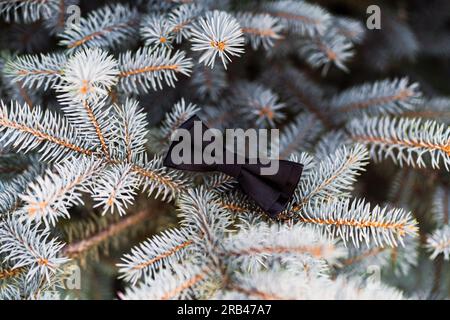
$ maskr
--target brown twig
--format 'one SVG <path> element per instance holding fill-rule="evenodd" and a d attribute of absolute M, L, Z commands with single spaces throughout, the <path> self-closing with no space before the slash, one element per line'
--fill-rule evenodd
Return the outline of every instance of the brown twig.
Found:
<path fill-rule="evenodd" d="M 110 225 L 105 229 L 92 236 L 77 242 L 72 243 L 63 248 L 61 254 L 70 258 L 76 258 L 80 257 L 83 253 L 92 248 L 96 246 L 110 238 L 122 232 L 127 229 L 144 221 L 151 217 L 153 213 L 146 210 L 142 210 L 135 214 L 125 217 L 127 218 L 122 219 L 115 223 Z"/>

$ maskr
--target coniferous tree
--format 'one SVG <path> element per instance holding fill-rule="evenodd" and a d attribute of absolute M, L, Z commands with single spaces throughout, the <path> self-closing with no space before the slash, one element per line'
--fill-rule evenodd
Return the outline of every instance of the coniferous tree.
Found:
<path fill-rule="evenodd" d="M 420 1 L 381 1 L 381 30 L 368 30 L 365 23 L 368 1 L 331 1 L 274 0 L 266 1 L 154 0 L 150 1 L 0 0 L 0 293 L 0 299 L 50 299 L 99 297 L 92 283 L 110 293 L 101 298 L 142 299 L 398 299 L 422 297 L 448 298 L 448 273 L 450 254 L 450 103 L 448 86 L 442 70 L 450 54 L 450 37 L 445 27 L 450 7 L 446 1 L 431 1 L 426 9 Z M 196 113 L 212 128 L 278 128 L 281 133 L 277 143 L 281 157 L 304 165 L 303 174 L 286 209 L 272 220 L 239 189 L 236 179 L 221 173 L 195 173 L 167 168 L 163 164 L 173 131 Z M 66 288 L 68 266 L 81 266 L 81 290 Z M 380 268 L 381 280 L 369 277 L 372 268 Z M 82 16 L 73 21 L 70 8 L 78 8 Z"/>

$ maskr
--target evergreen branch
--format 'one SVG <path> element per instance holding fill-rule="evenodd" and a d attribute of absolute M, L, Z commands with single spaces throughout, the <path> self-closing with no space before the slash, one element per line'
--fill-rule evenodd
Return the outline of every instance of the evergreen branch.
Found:
<path fill-rule="evenodd" d="M 48 169 L 45 175 L 39 177 L 32 183 L 28 187 L 25 193 L 20 195 L 20 199 L 24 202 L 23 211 L 27 214 L 27 218 L 39 222 L 43 221 L 46 226 L 54 226 L 60 217 L 69 217 L 69 213 L 67 209 L 78 204 L 82 204 L 81 193 L 88 191 L 92 177 L 96 175 L 101 168 L 101 163 L 93 158 L 83 158 L 79 159 L 69 158 L 60 164 L 56 164 L 53 170 Z"/>
<path fill-rule="evenodd" d="M 318 34 L 322 34 L 325 32 L 330 21 L 331 16 L 325 10 L 318 6 L 309 4 L 305 2 L 300 2 L 289 0 L 270 2 L 265 8 L 268 14 L 269 14 L 280 19 L 282 23 L 287 27 L 285 28 L 295 33 L 312 36 Z"/>
<path fill-rule="evenodd" d="M 364 251 L 360 254 L 358 255 L 352 256 L 341 261 L 341 262 L 344 266 L 348 266 L 354 264 L 364 261 L 368 258 L 371 257 L 376 256 L 381 253 L 389 249 L 386 247 L 376 247 L 374 248 L 370 248 Z"/>
<path fill-rule="evenodd" d="M 433 213 L 437 221 L 446 225 L 450 223 L 450 189 L 441 186 L 436 189 L 433 199 Z"/>
<path fill-rule="evenodd" d="M 1 269 L 0 270 L 0 280 L 5 280 L 9 279 L 14 278 L 21 274 L 25 271 L 25 268 L 22 267 L 22 268 Z"/>
<path fill-rule="evenodd" d="M 206 13 L 204 17 L 200 18 L 191 30 L 192 51 L 201 51 L 202 55 L 200 56 L 199 63 L 204 63 L 204 65 L 214 68 L 215 60 L 217 56 L 219 56 L 225 69 L 227 69 L 227 65 L 231 60 L 230 56 L 239 56 L 244 52 L 243 45 L 245 40 L 243 36 L 242 31 L 238 22 L 235 18 L 226 12 L 214 10 Z"/>
<path fill-rule="evenodd" d="M 232 190 L 236 187 L 237 182 L 235 178 L 232 177 L 225 174 L 219 173 L 215 174 L 214 172 L 213 174 L 204 178 L 204 183 L 205 187 L 208 191 L 212 191 L 220 193 Z"/>
<path fill-rule="evenodd" d="M 206 119 L 206 125 L 211 128 L 219 128 L 224 129 L 228 127 L 232 126 L 233 121 L 236 117 L 240 115 L 239 110 L 229 103 L 220 103 L 215 107 L 206 107 L 202 109 L 204 115 Z"/>
<path fill-rule="evenodd" d="M 49 281 L 51 274 L 55 273 L 60 266 L 68 260 L 65 258 L 58 258 L 57 255 L 64 245 L 60 243 L 54 238 L 48 241 L 49 233 L 49 229 L 40 230 L 38 226 L 27 223 L 21 222 L 17 216 L 10 216 L 0 222 L 0 253 L 5 255 L 5 260 L 12 263 L 14 269 L 28 267 L 27 279 L 29 280 L 43 277 Z"/>
<path fill-rule="evenodd" d="M 250 247 L 246 249 L 235 251 L 228 252 L 229 255 L 234 256 L 238 256 L 243 257 L 241 256 L 262 255 L 277 255 L 300 254 L 310 254 L 316 258 L 322 258 L 324 249 L 320 246 L 316 245 L 312 245 L 310 246 L 300 246 L 296 247 L 292 246 L 278 246 L 256 247 Z"/>
<path fill-rule="evenodd" d="M 450 170 L 450 128 L 447 127 L 434 121 L 421 121 L 421 119 L 415 119 L 382 117 L 380 118 L 364 118 L 360 120 L 353 120 L 350 124 L 348 128 L 351 134 L 352 139 L 356 142 L 368 145 L 370 149 L 370 153 L 371 157 L 378 161 L 385 158 L 390 158 L 401 166 L 404 164 L 412 166 L 426 167 L 424 156 L 426 155 L 431 159 L 431 168 L 439 168 L 442 162 L 447 171 Z"/>
<path fill-rule="evenodd" d="M 116 234 L 112 234 L 101 241 L 87 247 L 81 252 L 77 254 L 74 258 L 79 265 L 87 268 L 90 262 L 99 262 L 106 258 L 118 250 L 123 246 L 127 246 L 131 239 L 138 239 L 150 229 L 154 224 L 154 220 L 155 216 L 149 213 L 152 216 L 148 219 L 140 221 L 133 225 Z M 117 214 L 113 215 L 102 215 L 94 210 L 86 216 L 80 217 L 73 215 L 70 220 L 62 224 L 58 224 L 58 228 L 64 236 L 65 242 L 71 244 L 78 243 L 85 239 L 90 239 L 103 232 L 112 225 L 116 225 L 126 217 Z M 160 205 L 160 203 L 151 201 L 147 203 L 152 205 L 151 213 L 166 210 L 165 206 Z M 129 216 L 141 211 L 139 210 L 131 210 L 126 214 Z"/>
<path fill-rule="evenodd" d="M 317 84 L 313 82 L 304 74 L 298 71 L 292 66 L 288 66 L 280 70 L 277 69 L 268 71 L 265 76 L 270 83 L 275 82 L 277 92 L 281 92 L 283 99 L 291 105 L 295 106 L 299 105 L 303 109 L 311 113 L 320 121 L 321 121 L 324 127 L 329 129 L 333 127 L 333 123 L 329 115 L 329 111 L 325 106 L 327 105 L 322 101 L 323 91 Z M 275 73 L 277 76 L 273 77 Z"/>
<path fill-rule="evenodd" d="M 318 159 L 324 159 L 329 155 L 334 153 L 343 146 L 350 146 L 352 142 L 344 130 L 332 130 L 334 131 L 329 131 L 321 137 L 315 147 L 315 157 Z"/>
<path fill-rule="evenodd" d="M 306 279 L 302 276 L 293 275 L 285 271 L 277 270 L 279 272 L 261 272 L 246 276 L 239 276 L 235 281 L 238 290 L 226 292 L 218 297 L 224 299 L 265 299 L 270 300 L 274 299 L 281 300 L 287 299 L 288 300 L 298 299 L 307 300 L 316 300 L 320 299 L 325 300 L 335 299 L 340 300 L 381 300 L 388 299 L 396 300 L 404 298 L 400 291 L 386 286 L 380 282 L 368 281 L 366 282 L 359 279 L 348 279 L 342 276 L 332 280 L 321 277 L 310 280 Z"/>
<path fill-rule="evenodd" d="M 446 124 L 450 124 L 450 99 L 447 97 L 436 97 L 434 98 L 429 98 L 424 100 L 421 104 L 417 106 L 412 110 L 407 110 L 402 113 L 402 116 L 412 118 L 427 118 L 431 120 L 435 120 Z"/>
<path fill-rule="evenodd" d="M 8 23 L 11 19 L 17 22 L 31 22 L 39 20 L 43 17 L 47 17 L 51 15 L 57 8 L 58 4 L 58 0 L 0 0 L 0 15 L 3 15 Z"/>
<path fill-rule="evenodd" d="M 5 145 L 11 144 L 19 151 L 29 152 L 33 150 L 39 149 L 43 160 L 59 161 L 64 156 L 69 154 L 85 156 L 100 159 L 108 164 L 120 164 L 121 161 L 102 156 L 90 149 L 87 142 L 80 138 L 76 130 L 69 124 L 65 118 L 55 115 L 48 111 L 42 112 L 39 107 L 35 107 L 31 110 L 26 106 L 22 106 L 12 103 L 10 109 L 1 101 L 0 118 L 0 130 L 4 132 L 0 141 L 5 141 Z M 144 187 L 149 189 L 151 194 L 157 188 L 157 195 L 162 194 L 164 199 L 168 197 L 170 198 L 182 190 L 183 186 L 182 173 L 162 167 L 162 158 L 158 157 L 144 165 L 136 164 L 131 164 L 131 170 L 141 176 Z"/>
<path fill-rule="evenodd" d="M 301 260 L 304 255 L 309 256 L 315 259 L 323 259 L 327 261 L 331 264 L 344 253 L 333 242 L 318 236 L 314 232 L 314 230 L 298 225 L 292 227 L 274 226 L 270 227 L 265 224 L 261 223 L 254 226 L 250 226 L 233 235 L 226 239 L 225 246 L 226 253 L 225 254 L 232 264 L 237 264 L 244 270 L 253 271 L 254 269 L 270 263 L 265 261 L 279 257 L 286 260 L 290 257 Z"/>
<path fill-rule="evenodd" d="M 431 235 L 427 239 L 426 247 L 431 253 L 430 259 L 435 259 L 442 254 L 445 260 L 450 260 L 450 226 L 446 225 L 441 228 L 437 230 Z"/>
<path fill-rule="evenodd" d="M 107 120 L 109 113 L 109 109 L 104 110 L 104 101 L 110 88 L 117 82 L 117 62 L 105 52 L 97 49 L 86 49 L 75 54 L 69 61 L 64 70 L 63 82 L 55 88 L 62 93 L 59 98 L 64 105 L 64 110 L 68 119 L 75 123 L 79 127 L 83 129 L 83 134 L 89 137 L 96 136 L 99 144 L 105 156 L 109 159 L 110 153 L 105 136 L 105 132 L 112 131 L 108 128 L 110 124 Z M 90 62 L 86 64 L 86 60 Z"/>
<path fill-rule="evenodd" d="M 283 131 L 281 135 L 279 151 L 282 159 L 289 157 L 292 153 L 307 149 L 311 143 L 318 135 L 323 129 L 321 123 L 311 114 L 303 113 L 296 117 L 294 121 L 287 126 Z"/>
<path fill-rule="evenodd" d="M 276 122 L 279 122 L 285 118 L 285 116 L 282 110 L 287 106 L 283 103 L 280 104 L 278 95 L 271 90 L 259 84 L 250 82 L 241 82 L 234 87 L 233 94 L 231 101 L 236 107 L 240 107 L 240 112 L 245 120 L 247 120 L 256 125 L 265 127 L 267 126 L 274 127 Z"/>
<path fill-rule="evenodd" d="M 192 66 L 191 58 L 186 58 L 184 51 L 177 51 L 173 53 L 164 49 L 139 48 L 134 54 L 130 50 L 119 56 L 119 61 L 120 75 L 119 86 L 124 90 L 137 93 L 140 91 L 148 92 L 150 89 L 155 91 L 162 88 L 163 80 L 166 85 L 174 88 L 178 73 L 189 76 L 191 72 Z"/>
<path fill-rule="evenodd" d="M 191 239 L 193 242 L 192 250 L 199 256 L 207 255 L 210 260 L 216 265 L 220 265 L 221 255 L 223 245 L 221 240 L 226 233 L 228 228 L 231 224 L 231 215 L 218 205 L 218 200 L 215 194 L 206 191 L 203 187 L 196 189 L 189 189 L 179 197 L 179 215 L 183 220 L 181 224 L 184 228 L 191 230 Z"/>
<path fill-rule="evenodd" d="M 353 45 L 347 38 L 336 33 L 331 30 L 320 36 L 316 36 L 310 39 L 305 40 L 305 42 L 301 47 L 299 52 L 313 68 L 318 68 L 323 67 L 322 74 L 326 75 L 331 65 L 333 65 L 342 70 L 348 72 L 348 70 L 345 64 L 348 60 L 354 56 Z"/>
<path fill-rule="evenodd" d="M 117 83 L 117 77 L 119 73 L 117 62 L 114 58 L 105 51 L 95 48 L 82 50 L 78 52 L 69 59 L 63 70 L 62 81 L 60 85 L 55 86 L 56 92 L 63 92 L 58 97 L 63 104 L 92 103 L 96 103 L 102 98 L 106 97 L 112 86 Z"/>
<path fill-rule="evenodd" d="M 4 72 L 7 77 L 11 77 L 12 81 L 19 83 L 24 87 L 36 89 L 42 88 L 46 90 L 50 87 L 59 84 L 61 80 L 62 70 L 67 61 L 67 56 L 59 53 L 54 53 L 52 54 L 28 55 L 20 56 L 7 62 L 4 69 Z"/>
<path fill-rule="evenodd" d="M 39 163 L 30 163 L 28 168 L 22 172 L 15 174 L 13 178 L 6 182 L 0 182 L 0 212 L 5 213 L 9 213 L 15 211 L 19 208 L 20 204 L 20 196 L 25 190 L 29 183 L 34 180 L 36 176 L 40 174 L 43 168 Z M 30 159 L 37 162 L 35 156 Z"/>
<path fill-rule="evenodd" d="M 397 246 L 398 241 L 404 245 L 403 238 L 406 236 L 415 236 L 417 232 L 416 221 L 412 218 L 410 214 L 401 209 L 394 209 L 380 208 L 378 205 L 373 208 L 362 200 L 347 200 L 321 201 L 317 201 L 314 203 L 309 203 L 299 215 L 298 221 L 302 223 L 306 223 L 326 228 L 323 230 L 332 237 L 339 236 L 346 243 L 351 239 L 352 243 L 358 247 L 363 240 L 369 246 L 370 240 L 374 241 L 376 246 L 383 246 L 386 244 L 390 246 Z"/>
<path fill-rule="evenodd" d="M 235 284 L 228 286 L 228 290 L 237 292 L 238 293 L 248 297 L 251 298 L 253 297 L 259 300 L 285 300 L 288 298 L 283 298 L 283 297 L 277 294 L 268 292 L 265 292 L 259 289 L 255 288 L 246 288 L 242 286 Z"/>
<path fill-rule="evenodd" d="M 153 14 L 145 17 L 142 21 L 140 31 L 141 35 L 145 42 L 145 46 L 159 46 L 166 47 L 170 49 L 172 48 L 173 35 L 171 33 L 171 28 L 168 21 L 165 16 Z"/>
<path fill-rule="evenodd" d="M 264 212 L 256 209 L 257 208 L 254 209 L 250 206 L 244 205 L 241 203 L 232 203 L 231 201 L 229 202 L 222 202 L 220 203 L 221 207 L 235 214 L 242 214 L 250 212 L 256 212 L 262 214 L 260 215 L 264 214 Z"/>
<path fill-rule="evenodd" d="M 137 29 L 138 21 L 138 13 L 136 9 L 119 4 L 108 6 L 90 12 L 86 18 L 81 17 L 79 26 L 74 24 L 64 30 L 60 36 L 62 39 L 59 45 L 66 46 L 70 52 L 79 48 L 93 47 L 98 47 L 102 48 L 109 47 L 115 47 L 122 42 L 134 37 Z"/>
<path fill-rule="evenodd" d="M 385 113 L 398 114 L 404 111 L 413 110 L 421 101 L 421 94 L 418 90 L 418 84 L 414 83 L 410 84 L 408 78 L 387 80 L 376 82 L 372 84 L 365 84 L 348 89 L 332 98 L 330 103 L 337 112 L 345 114 L 349 113 L 355 116 L 360 116 L 365 114 L 370 115 L 387 114 Z"/>
<path fill-rule="evenodd" d="M 94 235 L 85 239 L 69 244 L 63 249 L 62 254 L 71 258 L 76 258 L 80 257 L 83 253 L 117 235 L 129 228 L 130 228 L 146 220 L 153 215 L 147 211 L 141 211 L 137 213 L 126 217 L 127 218 L 122 219 L 115 223 L 110 225 L 105 229 Z"/>
<path fill-rule="evenodd" d="M 98 177 L 94 183 L 94 190 L 93 199 L 97 202 L 94 207 L 103 207 L 102 215 L 108 212 L 113 213 L 116 209 L 120 216 L 125 215 L 127 209 L 129 205 L 133 204 L 137 191 L 139 179 L 135 171 L 132 171 L 132 165 L 128 164 L 118 164 L 120 165 L 113 166 L 103 171 L 101 176 Z"/>
<path fill-rule="evenodd" d="M 163 269 L 151 279 L 137 286 L 129 288 L 124 294 L 120 294 L 120 299 L 131 300 L 144 300 L 155 299 L 159 300 L 180 299 L 192 299 L 196 297 L 196 288 L 200 287 L 207 278 L 208 276 L 206 271 L 190 263 L 182 265 L 174 265 L 172 269 Z"/>
<path fill-rule="evenodd" d="M 356 176 L 360 174 L 367 162 L 368 154 L 365 148 L 361 145 L 357 145 L 349 150 L 344 146 L 336 150 L 335 153 L 327 157 L 319 163 L 318 167 L 303 179 L 302 178 L 294 196 L 295 201 L 293 209 L 295 211 L 300 210 L 305 205 L 318 198 L 327 199 L 345 196 L 348 196 L 348 191 L 352 190 L 352 186 Z"/>
<path fill-rule="evenodd" d="M 157 130 L 153 130 L 150 135 L 151 145 L 155 145 L 155 153 L 165 153 L 170 143 L 172 134 L 186 121 L 192 116 L 198 112 L 199 109 L 196 104 L 188 103 L 183 98 L 175 104 L 170 112 L 167 113 L 164 118 L 161 125 Z"/>
<path fill-rule="evenodd" d="M 169 268 L 178 262 L 187 258 L 187 248 L 193 243 L 188 237 L 188 233 L 183 229 L 169 229 L 153 237 L 133 248 L 130 253 L 123 256 L 122 263 L 116 264 L 119 268 L 120 277 L 134 284 L 144 275 L 150 277 L 163 268 Z"/>
<path fill-rule="evenodd" d="M 2 175 L 6 178 L 10 178 L 12 179 L 25 173 L 28 169 L 33 168 L 37 168 L 34 157 L 30 157 L 18 154 L 11 153 L 8 149 L 2 146 L 0 150 L 0 175 Z M 8 181 L 4 181 L 0 182 L 1 183 L 8 183 L 12 180 L 8 179 Z"/>
<path fill-rule="evenodd" d="M 203 7 L 197 4 L 193 3 L 186 3 L 177 7 L 169 13 L 168 18 L 168 24 L 170 27 L 171 33 L 175 35 L 175 39 L 177 43 L 181 43 L 183 39 L 189 39 L 191 36 L 191 28 L 192 24 L 196 18 L 200 16 L 204 9 Z"/>
<path fill-rule="evenodd" d="M 392 184 L 389 196 L 389 201 L 397 206 L 402 206 L 405 202 L 407 203 L 409 202 L 409 198 L 411 194 L 414 178 L 412 170 L 409 168 L 403 168 L 394 178 Z"/>
<path fill-rule="evenodd" d="M 28 92 L 24 87 L 22 83 L 23 82 L 19 82 L 15 84 L 19 92 L 19 94 L 23 101 L 25 103 L 30 107 L 34 105 L 33 103 L 33 99 L 30 96 Z"/>
<path fill-rule="evenodd" d="M 204 275 L 202 274 L 198 274 L 193 277 L 188 279 L 179 286 L 168 292 L 161 297 L 161 300 L 167 300 L 172 299 L 177 296 L 182 292 L 193 287 L 193 286 L 198 284 L 200 281 L 204 280 Z"/>
<path fill-rule="evenodd" d="M 344 36 L 348 39 L 354 43 L 360 43 L 363 41 L 365 34 L 365 26 L 359 21 L 346 17 L 333 17 L 333 29 L 339 34 Z"/>
<path fill-rule="evenodd" d="M 261 46 L 266 50 L 274 46 L 274 42 L 282 38 L 281 34 L 284 27 L 280 23 L 278 19 L 266 14 L 258 14 L 258 15 L 246 12 L 247 13 L 238 13 L 236 17 L 240 24 L 243 32 L 246 36 L 246 40 L 251 44 L 253 50 L 257 50 Z"/>
<path fill-rule="evenodd" d="M 132 171 L 138 173 L 142 178 L 142 182 L 144 185 L 143 189 L 148 190 L 148 194 L 151 195 L 156 189 L 155 199 L 161 195 L 163 200 L 172 200 L 187 188 L 183 173 L 179 171 L 169 169 L 163 165 L 163 158 L 157 155 L 154 159 L 142 166 L 133 164 L 131 168 Z"/>
<path fill-rule="evenodd" d="M 192 85 L 196 87 L 197 95 L 202 99 L 210 98 L 213 101 L 217 101 L 224 90 L 227 86 L 228 82 L 227 80 L 227 76 L 224 69 L 219 65 L 212 69 L 199 64 L 194 67 L 194 70 L 191 79 Z"/>
<path fill-rule="evenodd" d="M 276 266 L 270 271 L 262 271 L 244 274 L 238 274 L 234 276 L 225 290 L 219 293 L 218 297 L 221 299 L 228 299 L 232 298 L 239 299 L 283 300 L 300 299 L 305 299 L 307 290 L 310 290 L 308 282 L 303 276 L 293 274 Z M 271 277 L 272 281 L 268 281 Z"/>
<path fill-rule="evenodd" d="M 253 213 L 263 215 L 264 213 L 262 210 L 249 200 L 249 198 L 241 192 L 235 191 L 228 194 L 219 193 L 221 196 L 219 202 L 219 206 L 237 216 L 240 216 L 249 213 Z"/>
<path fill-rule="evenodd" d="M 34 107 L 31 111 L 27 105 L 21 106 L 12 102 L 9 109 L 1 100 L 0 119 L 0 131 L 4 131 L 0 141 L 5 141 L 5 145 L 11 144 L 20 151 L 29 152 L 40 147 L 42 159 L 57 160 L 69 152 L 74 152 L 89 156 L 93 155 L 93 151 L 89 149 L 86 143 L 80 139 L 76 129 L 71 126 L 63 117 L 48 111 L 43 111 L 38 107 Z"/>
<path fill-rule="evenodd" d="M 119 157 L 129 162 L 133 162 L 136 161 L 146 153 L 145 144 L 147 141 L 146 137 L 148 133 L 147 127 L 148 123 L 146 119 L 146 115 L 141 108 L 140 109 L 137 100 L 127 99 L 123 105 L 115 104 L 114 109 L 117 118 L 115 121 L 114 135 L 118 136 L 119 138 L 118 148 L 122 154 L 115 155 L 115 157 Z"/>
<path fill-rule="evenodd" d="M 16 286 L 9 284 L 4 285 L 0 286 L 0 299 L 3 300 L 20 300 L 21 298 L 20 294 Z"/>
<path fill-rule="evenodd" d="M 69 9 L 72 9 L 74 5 L 79 5 L 79 0 L 58 0 L 58 6 L 56 10 L 50 16 L 46 16 L 44 21 L 43 21 L 46 28 L 53 35 L 59 34 L 63 32 L 66 26 L 66 22 L 70 15 Z"/>
<path fill-rule="evenodd" d="M 373 265 L 377 265 L 386 270 L 392 271 L 397 276 L 401 276 L 408 275 L 411 271 L 412 267 L 417 266 L 418 256 L 418 244 L 415 238 L 407 237 L 405 240 L 405 245 L 401 247 L 372 247 L 356 248 L 352 247 L 348 248 L 348 256 L 335 265 L 339 267 L 344 267 L 346 271 L 355 271 L 367 268 Z"/>
<path fill-rule="evenodd" d="M 110 155 L 109 150 L 104 135 L 102 131 L 103 131 L 96 116 L 94 112 L 94 109 L 89 105 L 87 101 L 83 101 L 82 104 L 85 110 L 90 123 L 91 123 L 94 129 L 102 150 L 104 154 L 108 159 Z"/>

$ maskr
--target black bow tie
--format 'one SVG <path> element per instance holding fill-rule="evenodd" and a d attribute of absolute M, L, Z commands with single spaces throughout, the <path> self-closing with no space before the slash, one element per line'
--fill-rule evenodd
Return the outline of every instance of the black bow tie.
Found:
<path fill-rule="evenodd" d="M 183 138 L 172 143 L 164 160 L 164 165 L 168 167 L 183 170 L 202 172 L 217 171 L 224 173 L 235 178 L 238 182 L 242 190 L 264 211 L 273 218 L 279 213 L 285 209 L 292 196 L 301 176 L 303 168 L 302 164 L 284 160 L 270 160 L 273 161 L 278 161 L 278 168 L 277 172 L 271 175 L 261 175 L 261 169 L 270 166 L 270 164 L 250 163 L 239 164 L 235 162 L 231 164 L 223 163 L 219 163 L 207 164 L 203 162 L 195 164 L 193 160 L 193 154 L 196 152 L 203 152 L 204 148 L 212 142 L 203 142 L 195 141 L 191 138 L 191 160 L 186 163 L 175 164 L 173 161 L 173 151 L 174 147 L 183 142 Z M 180 126 L 180 129 L 188 130 L 191 137 L 195 136 L 194 129 L 194 124 L 197 120 L 201 125 L 201 131 L 202 135 L 208 128 L 197 116 L 193 116 Z"/>

